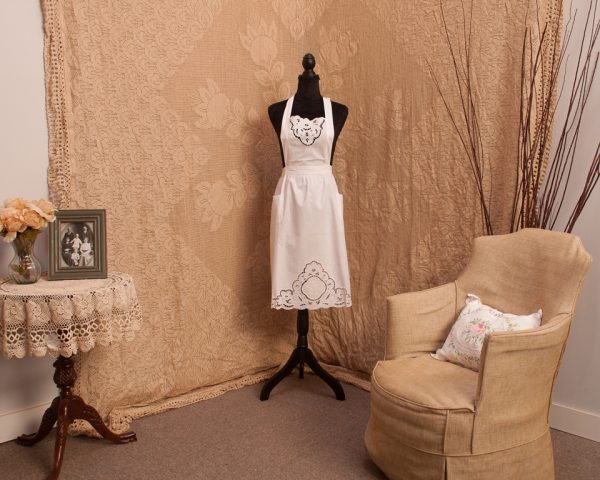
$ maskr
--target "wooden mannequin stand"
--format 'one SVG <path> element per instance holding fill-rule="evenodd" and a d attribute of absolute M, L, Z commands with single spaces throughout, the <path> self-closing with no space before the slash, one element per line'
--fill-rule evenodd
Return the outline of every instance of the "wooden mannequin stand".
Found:
<path fill-rule="evenodd" d="M 54 381 L 60 391 L 59 395 L 53 400 L 51 406 L 44 412 L 38 432 L 33 434 L 23 435 L 17 438 L 17 443 L 26 446 L 32 446 L 45 438 L 51 431 L 55 423 L 57 424 L 54 465 L 53 470 L 47 480 L 56 480 L 59 475 L 62 463 L 69 426 L 74 420 L 80 419 L 89 422 L 102 437 L 115 443 L 122 444 L 137 441 L 135 432 L 127 432 L 123 434 L 115 434 L 107 428 L 97 411 L 72 392 L 72 388 L 77 377 L 74 367 L 73 358 L 61 356 L 52 364 L 55 368 Z"/>
<path fill-rule="evenodd" d="M 323 369 L 308 346 L 308 340 L 309 318 L 307 309 L 298 310 L 297 323 L 297 334 L 298 332 L 297 346 L 284 366 L 278 371 L 263 385 L 260 395 L 260 400 L 264 401 L 268 400 L 270 394 L 274 387 L 298 366 L 299 372 L 299 378 L 304 378 L 304 364 L 308 365 L 314 373 L 322 379 L 331 387 L 335 394 L 337 400 L 341 401 L 345 400 L 345 394 L 341 383 Z"/>

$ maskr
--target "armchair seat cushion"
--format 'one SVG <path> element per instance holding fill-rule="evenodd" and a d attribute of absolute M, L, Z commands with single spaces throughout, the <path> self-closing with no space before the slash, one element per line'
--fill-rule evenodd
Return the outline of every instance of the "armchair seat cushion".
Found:
<path fill-rule="evenodd" d="M 429 355 L 421 355 L 419 356 L 379 362 L 373 372 L 373 381 L 379 385 L 385 392 L 399 401 L 411 403 L 424 407 L 434 409 L 464 409 L 474 412 L 478 378 L 478 373 L 471 370 L 449 362 L 441 362 L 434 359 Z"/>
<path fill-rule="evenodd" d="M 371 410 L 372 420 L 380 422 L 387 432 L 398 436 L 395 441 L 424 452 L 453 455 L 462 455 L 471 453 L 471 443 L 478 379 L 478 373 L 448 362 L 440 362 L 425 354 L 414 357 L 408 357 L 377 363 L 372 375 L 372 399 Z"/>

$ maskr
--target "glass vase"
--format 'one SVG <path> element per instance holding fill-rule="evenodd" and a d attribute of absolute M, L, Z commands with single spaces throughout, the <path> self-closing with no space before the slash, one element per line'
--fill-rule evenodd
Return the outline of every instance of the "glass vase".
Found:
<path fill-rule="evenodd" d="M 14 257 L 9 264 L 8 275 L 13 282 L 19 284 L 29 284 L 37 282 L 41 275 L 41 265 L 39 261 L 33 253 L 35 241 L 39 233 L 39 230 L 28 228 L 24 232 L 18 233 L 15 239 L 12 243 L 15 254 Z"/>

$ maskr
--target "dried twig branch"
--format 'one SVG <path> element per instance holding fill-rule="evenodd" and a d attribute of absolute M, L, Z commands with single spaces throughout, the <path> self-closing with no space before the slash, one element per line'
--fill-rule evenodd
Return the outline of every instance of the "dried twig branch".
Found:
<path fill-rule="evenodd" d="M 545 24 L 542 30 L 538 21 L 538 39 L 536 48 L 531 29 L 526 29 L 523 42 L 521 69 L 521 117 L 517 155 L 518 172 L 511 221 L 511 232 L 525 227 L 554 228 L 564 204 L 574 167 L 581 125 L 598 64 L 598 53 L 594 54 L 600 30 L 600 24 L 596 15 L 599 0 L 591 0 L 586 16 L 573 79 L 570 85 L 565 82 L 567 58 L 566 52 L 571 41 L 577 13 L 570 15 L 566 23 L 561 49 L 557 47 L 560 28 L 559 20 L 553 25 Z M 590 164 L 586 181 L 578 200 L 569 218 L 565 231 L 571 231 L 598 180 L 598 154 L 600 143 L 599 139 L 595 157 Z M 568 92 L 566 112 L 561 120 L 560 132 L 552 153 L 545 163 L 545 157 L 550 149 L 552 127 L 555 123 L 556 105 L 564 98 L 565 88 Z M 561 71 L 563 71 L 563 81 L 558 95 L 554 95 Z M 550 66 L 545 68 L 544 58 L 550 58 Z M 532 119 L 535 111 L 537 119 Z"/>
<path fill-rule="evenodd" d="M 489 177 L 486 189 L 486 157 L 484 153 L 479 117 L 477 109 L 473 84 L 471 60 L 471 40 L 473 13 L 473 4 L 471 4 L 468 21 L 465 10 L 464 1 L 460 0 L 463 10 L 462 52 L 459 44 L 456 50 L 451 39 L 442 1 L 440 0 L 440 10 L 446 41 L 452 61 L 454 78 L 460 103 L 459 113 L 455 114 L 450 105 L 450 99 L 444 94 L 439 81 L 431 65 L 429 67 L 433 80 L 443 102 L 453 127 L 458 136 L 464 151 L 468 159 L 475 183 L 481 208 L 482 222 L 482 227 L 485 233 L 489 235 L 493 234 L 493 229 L 490 210 L 491 196 L 491 174 Z"/>
<path fill-rule="evenodd" d="M 600 20 L 597 15 L 599 0 L 591 0 L 585 16 L 581 42 L 578 46 L 577 62 L 572 82 L 566 83 L 567 52 L 573 33 L 577 12 L 569 16 L 560 42 L 561 18 L 554 18 L 551 23 L 540 21 L 540 9 L 536 2 L 536 21 L 532 27 L 525 27 L 522 45 L 520 76 L 520 112 L 515 166 L 516 170 L 510 230 L 515 231 L 521 228 L 529 227 L 553 229 L 564 207 L 574 169 L 580 168 L 582 160 L 576 156 L 581 127 L 600 58 L 598 48 L 600 33 Z M 485 189 L 485 159 L 477 107 L 472 80 L 470 51 L 473 1 L 467 22 L 464 0 L 460 0 L 463 10 L 463 34 L 462 51 L 453 47 L 441 0 L 440 7 L 445 36 L 452 61 L 457 90 L 461 105 L 458 114 L 453 111 L 431 67 L 432 77 L 467 157 L 479 195 L 484 229 L 487 234 L 493 234 L 490 206 L 491 186 Z M 585 183 L 567 221 L 565 231 L 570 232 L 575 224 L 600 178 L 600 134 L 596 151 L 589 166 Z M 568 102 L 558 130 L 559 134 L 551 154 L 553 128 L 555 123 L 556 107 L 563 98 Z M 562 12 L 563 1 L 559 1 L 559 7 Z M 563 81 L 559 82 L 562 71 Z"/>

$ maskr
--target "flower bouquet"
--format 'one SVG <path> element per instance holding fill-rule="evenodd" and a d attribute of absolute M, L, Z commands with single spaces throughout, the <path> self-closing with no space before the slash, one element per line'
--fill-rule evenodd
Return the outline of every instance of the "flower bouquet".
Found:
<path fill-rule="evenodd" d="M 41 265 L 33 254 L 33 247 L 39 232 L 55 219 L 55 213 L 56 209 L 52 203 L 43 199 L 30 201 L 19 198 L 15 198 L 4 201 L 4 208 L 0 208 L 0 236 L 4 241 L 12 244 L 15 252 L 15 256 L 9 265 L 9 277 L 16 283 L 35 283 L 41 275 Z"/>

